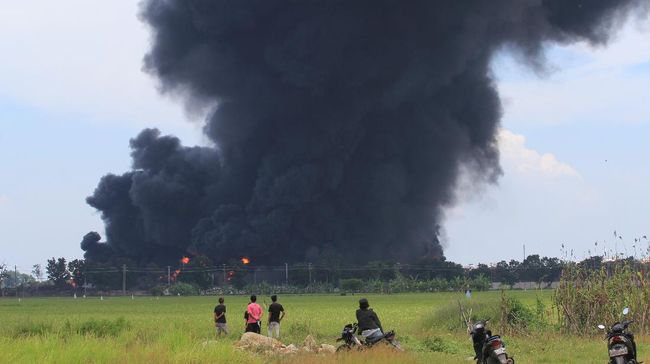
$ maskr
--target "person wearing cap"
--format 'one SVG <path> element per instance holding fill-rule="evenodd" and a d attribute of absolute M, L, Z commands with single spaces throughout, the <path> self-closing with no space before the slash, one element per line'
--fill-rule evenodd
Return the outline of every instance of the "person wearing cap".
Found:
<path fill-rule="evenodd" d="M 369 303 L 367 299 L 363 298 L 359 300 L 359 308 L 356 312 L 356 316 L 360 332 L 367 342 L 374 342 L 380 340 L 383 336 L 383 331 L 381 323 L 376 313 L 369 307 Z"/>

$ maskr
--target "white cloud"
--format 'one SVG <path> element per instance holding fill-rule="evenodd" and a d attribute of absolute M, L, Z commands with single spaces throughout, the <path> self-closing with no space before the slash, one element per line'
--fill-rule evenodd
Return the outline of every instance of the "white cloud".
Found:
<path fill-rule="evenodd" d="M 0 14 L 0 49 L 4 49 L 0 71 L 0 97 L 34 108 L 42 109 L 49 114 L 72 115 L 77 119 L 92 122 L 117 122 L 140 126 L 157 125 L 185 130 L 197 128 L 186 121 L 182 105 L 158 94 L 155 80 L 142 72 L 142 59 L 149 46 L 149 36 L 145 26 L 137 19 L 138 1 L 92 2 L 81 0 L 54 1 L 23 0 L 16 2 L 6 2 Z"/>
<path fill-rule="evenodd" d="M 501 154 L 501 161 L 506 171 L 514 170 L 521 174 L 535 176 L 558 177 L 564 176 L 569 177 L 578 177 L 580 176 L 576 169 L 569 165 L 561 162 L 551 153 L 541 153 L 535 150 L 527 148 L 525 143 L 526 141 L 525 136 L 517 134 L 505 129 L 501 129 L 498 136 L 499 146 Z"/>
<path fill-rule="evenodd" d="M 548 48 L 549 67 L 551 71 L 546 77 L 536 77 L 530 69 L 519 64 L 505 53 L 496 58 L 493 68 L 497 78 L 499 91 L 504 103 L 505 123 L 540 123 L 544 124 L 593 122 L 606 123 L 650 123 L 650 109 L 647 103 L 650 97 L 650 24 L 630 21 L 622 31 L 605 47 L 593 48 L 586 44 L 563 46 L 552 46 Z"/>

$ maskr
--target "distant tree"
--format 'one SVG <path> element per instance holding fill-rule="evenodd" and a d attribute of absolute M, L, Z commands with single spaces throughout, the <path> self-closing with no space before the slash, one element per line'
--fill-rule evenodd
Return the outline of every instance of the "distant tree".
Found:
<path fill-rule="evenodd" d="M 35 278 L 38 282 L 42 281 L 43 275 L 42 267 L 41 264 L 34 264 L 31 272 Z"/>
<path fill-rule="evenodd" d="M 514 271 L 512 266 L 518 266 L 518 261 L 516 265 L 514 264 L 509 264 L 505 261 L 499 261 L 494 269 L 495 273 L 495 277 L 499 282 L 512 288 L 512 287 L 518 280 L 518 278 Z"/>
<path fill-rule="evenodd" d="M 86 261 L 86 273 L 87 283 L 92 285 L 99 290 L 121 289 L 122 277 L 119 267 L 111 262 L 94 262 Z"/>
<path fill-rule="evenodd" d="M 207 271 L 212 265 L 212 261 L 204 254 L 191 258 L 188 264 L 184 265 L 179 277 L 179 281 L 196 285 L 202 289 L 206 289 L 210 287 L 212 283 L 212 276 L 213 272 Z"/>
<path fill-rule="evenodd" d="M 474 277 L 470 280 L 469 285 L 472 290 L 482 291 L 486 291 L 490 289 L 492 285 L 491 279 L 486 276 L 481 274 L 479 275 Z"/>
<path fill-rule="evenodd" d="M 5 279 L 5 285 L 9 287 L 18 288 L 16 287 L 22 286 L 29 285 L 35 282 L 34 277 L 28 274 L 22 273 L 21 272 L 13 273 L 10 272 Z"/>
<path fill-rule="evenodd" d="M 2 296 L 6 295 L 5 294 L 6 281 L 10 276 L 9 272 L 7 269 L 6 264 L 4 264 L 0 263 L 0 291 Z"/>
<path fill-rule="evenodd" d="M 471 278 L 480 277 L 478 276 L 488 277 L 488 279 L 492 276 L 490 267 L 489 267 L 485 264 L 479 263 L 477 267 L 469 271 L 469 274 Z"/>
<path fill-rule="evenodd" d="M 73 285 L 75 288 L 80 287 L 84 284 L 85 275 L 86 267 L 86 261 L 82 259 L 76 259 L 69 262 L 67 266 L 68 267 L 68 271 L 72 280 Z"/>
<path fill-rule="evenodd" d="M 545 278 L 542 282 L 551 282 L 558 281 L 562 271 L 563 265 L 559 258 L 553 257 L 543 257 L 541 260 L 545 273 Z"/>
<path fill-rule="evenodd" d="M 602 267 L 603 257 L 601 256 L 592 256 L 588 258 L 587 258 L 577 264 L 581 267 L 581 268 L 589 270 L 598 270 Z"/>
<path fill-rule="evenodd" d="M 52 281 L 57 288 L 65 288 L 67 285 L 71 277 L 67 269 L 66 260 L 62 257 L 57 259 L 53 258 L 47 260 L 46 272 L 50 281 Z"/>
<path fill-rule="evenodd" d="M 364 282 L 360 279 L 352 278 L 348 278 L 350 279 L 341 279 L 339 283 L 342 290 L 350 292 L 355 292 L 359 291 L 362 287 Z"/>
<path fill-rule="evenodd" d="M 540 280 L 545 274 L 543 267 L 542 262 L 539 255 L 536 254 L 527 256 L 524 261 L 520 264 L 519 268 L 520 272 L 520 280 L 529 282 L 531 281 L 535 282 L 539 282 Z"/>
<path fill-rule="evenodd" d="M 386 262 L 378 261 L 372 261 L 367 264 L 368 272 L 369 272 L 368 277 L 375 280 L 386 281 L 390 280 L 390 279 L 394 278 L 394 265 L 390 263 Z"/>

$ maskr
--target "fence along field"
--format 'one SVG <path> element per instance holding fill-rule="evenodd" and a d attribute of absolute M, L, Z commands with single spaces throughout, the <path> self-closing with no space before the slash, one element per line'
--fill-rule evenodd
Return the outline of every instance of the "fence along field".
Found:
<path fill-rule="evenodd" d="M 103 300 L 96 298 L 27 298 L 19 301 L 15 298 L 0 299 L 0 350 L 3 362 L 21 363 L 44 362 L 132 362 L 191 363 L 226 362 L 232 363 L 295 362 L 321 363 L 373 361 L 378 363 L 427 362 L 464 363 L 473 351 L 457 305 L 471 310 L 473 318 L 492 317 L 492 330 L 503 334 L 508 350 L 519 363 L 585 363 L 606 362 L 607 354 L 602 336 L 594 330 L 577 335 L 563 332 L 563 321 L 557 319 L 556 303 L 559 294 L 549 290 L 477 292 L 468 300 L 463 293 L 454 292 L 380 295 L 366 295 L 387 329 L 394 329 L 407 352 L 403 353 L 376 351 L 328 356 L 302 355 L 287 357 L 270 357 L 236 350 L 234 344 L 243 331 L 242 313 L 247 302 L 247 296 L 225 296 L 231 333 L 227 338 L 215 339 L 212 312 L 217 297 L 108 297 Z M 353 321 L 359 295 L 282 295 L 279 300 L 287 310 L 287 318 L 283 323 L 282 342 L 300 344 L 310 333 L 320 342 L 334 344 L 344 324 Z M 640 359 L 650 360 L 650 336 L 637 334 Z M 268 297 L 260 296 L 261 303 L 269 304 Z"/>

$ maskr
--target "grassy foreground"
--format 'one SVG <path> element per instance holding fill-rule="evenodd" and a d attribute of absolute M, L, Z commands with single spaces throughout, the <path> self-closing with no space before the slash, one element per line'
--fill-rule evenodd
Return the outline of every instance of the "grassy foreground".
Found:
<path fill-rule="evenodd" d="M 102 301 L 95 297 L 83 299 L 55 298 L 0 299 L 0 363 L 142 363 L 146 362 L 167 363 L 357 363 L 361 362 L 394 363 L 470 363 L 471 344 L 459 320 L 457 301 L 467 302 L 463 294 L 456 293 L 434 293 L 428 294 L 368 295 L 371 305 L 379 314 L 385 329 L 395 329 L 406 353 L 396 353 L 379 350 L 342 355 L 303 355 L 291 357 L 271 357 L 237 351 L 233 345 L 243 331 L 243 313 L 248 297 L 226 296 L 231 336 L 215 341 L 212 313 L 217 297 L 166 297 L 106 298 Z M 353 322 L 359 296 L 305 295 L 279 297 L 288 314 L 282 326 L 283 342 L 301 344 L 307 334 L 311 334 L 321 343 L 334 344 L 344 324 Z M 551 328 L 530 330 L 529 334 L 504 337 L 509 353 L 513 354 L 518 363 L 607 363 L 606 345 L 600 336 L 578 338 L 559 334 Z M 553 316 L 551 306 L 552 292 L 547 291 L 507 292 L 530 308 L 543 302 L 550 322 Z M 475 293 L 470 301 L 476 312 L 497 312 L 501 297 L 499 292 Z M 650 361 L 650 337 L 637 337 L 640 360 Z M 259 303 L 270 303 L 269 298 L 259 297 Z"/>

